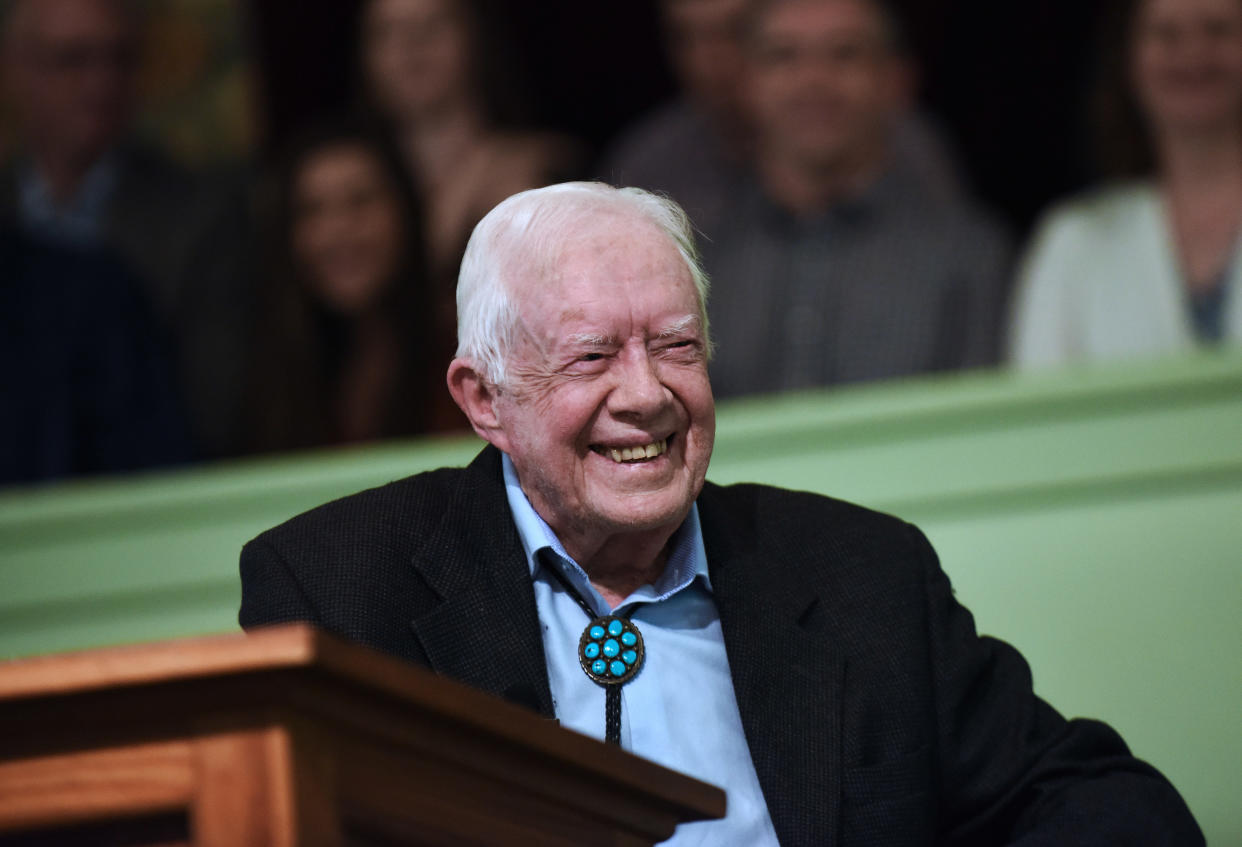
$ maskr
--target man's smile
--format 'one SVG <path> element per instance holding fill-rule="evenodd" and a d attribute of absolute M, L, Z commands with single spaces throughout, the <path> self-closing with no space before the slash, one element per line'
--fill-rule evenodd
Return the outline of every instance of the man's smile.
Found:
<path fill-rule="evenodd" d="M 668 442 L 672 436 L 664 438 L 644 445 L 638 445 L 630 447 L 610 447 L 603 445 L 592 445 L 591 450 L 596 453 L 607 458 L 611 458 L 615 463 L 630 463 L 644 461 L 661 456 L 667 451 Z"/>

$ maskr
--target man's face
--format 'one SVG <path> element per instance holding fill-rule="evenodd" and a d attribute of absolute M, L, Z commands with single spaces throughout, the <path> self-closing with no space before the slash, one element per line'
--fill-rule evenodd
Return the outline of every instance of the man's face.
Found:
<path fill-rule="evenodd" d="M 746 0 L 666 0 L 664 7 L 665 30 L 671 57 L 681 84 L 691 98 L 713 114 L 733 118 L 739 109 L 741 79 L 744 62 L 742 23 Z"/>
<path fill-rule="evenodd" d="M 25 0 L 13 11 L 5 46 L 7 87 L 20 112 L 28 143 L 33 147 L 88 161 L 114 144 L 129 119 L 132 102 L 136 45 L 130 23 L 117 3 L 106 0 Z"/>
<path fill-rule="evenodd" d="M 692 276 L 673 244 L 648 221 L 608 213 L 582 225 L 549 272 L 532 272 L 511 291 L 520 313 L 517 340 L 509 361 L 510 378 L 494 404 L 501 430 L 491 441 L 511 456 L 525 492 L 538 512 L 561 537 L 604 539 L 619 533 L 672 530 L 681 523 L 703 484 L 714 441 L 714 404 L 707 373 L 707 352 Z"/>
<path fill-rule="evenodd" d="M 769 154 L 787 158 L 804 167 L 838 167 L 869 157 L 882 145 L 902 96 L 902 68 L 892 49 L 877 10 L 865 0 L 790 0 L 773 4 L 759 20 L 750 45 L 747 96 L 762 148 Z"/>

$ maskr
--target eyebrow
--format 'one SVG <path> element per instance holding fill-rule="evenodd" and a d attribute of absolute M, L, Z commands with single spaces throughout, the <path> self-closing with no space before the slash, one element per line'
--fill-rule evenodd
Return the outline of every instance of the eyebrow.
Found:
<path fill-rule="evenodd" d="M 566 342 L 572 346 L 605 347 L 618 345 L 618 340 L 615 336 L 597 333 L 577 333 L 567 337 Z M 689 314 L 679 319 L 656 334 L 655 339 L 666 339 L 681 336 L 692 328 L 697 327 L 699 320 L 697 315 Z"/>
<path fill-rule="evenodd" d="M 570 335 L 566 341 L 571 345 L 576 346 L 610 346 L 616 344 L 616 338 L 613 336 L 595 333 L 582 333 Z"/>
<path fill-rule="evenodd" d="M 660 331 L 655 338 L 660 339 L 665 339 L 682 335 L 692 328 L 696 328 L 699 321 L 698 315 L 690 314 L 683 317 Z"/>

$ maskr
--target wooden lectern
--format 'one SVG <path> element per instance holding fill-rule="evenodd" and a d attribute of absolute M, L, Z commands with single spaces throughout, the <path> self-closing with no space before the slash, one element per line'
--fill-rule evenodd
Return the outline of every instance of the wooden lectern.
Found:
<path fill-rule="evenodd" d="M 203 847 L 258 847 L 262 845 L 649 845 L 670 836 L 679 822 L 720 817 L 726 809 L 723 791 L 556 725 L 525 709 L 297 623 L 251 633 L 77 653 L 0 663 L 0 845 L 199 845 Z"/>

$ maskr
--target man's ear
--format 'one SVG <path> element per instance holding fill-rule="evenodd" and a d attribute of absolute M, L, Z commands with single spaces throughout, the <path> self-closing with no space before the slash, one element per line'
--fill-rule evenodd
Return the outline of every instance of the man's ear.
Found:
<path fill-rule="evenodd" d="M 452 397 L 468 418 L 475 432 L 482 438 L 504 452 L 509 452 L 509 440 L 496 407 L 499 390 L 477 369 L 471 360 L 458 357 L 450 363 L 447 373 L 447 384 Z"/>

